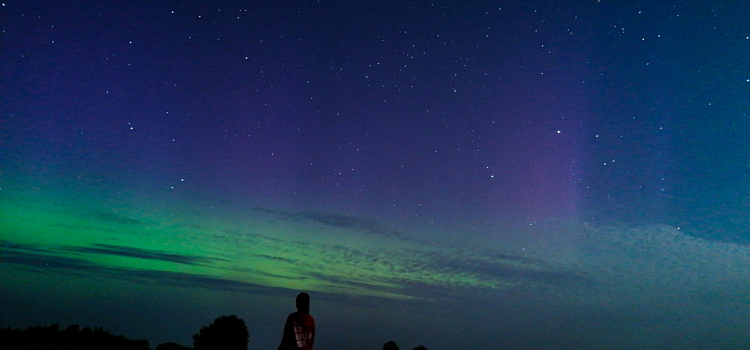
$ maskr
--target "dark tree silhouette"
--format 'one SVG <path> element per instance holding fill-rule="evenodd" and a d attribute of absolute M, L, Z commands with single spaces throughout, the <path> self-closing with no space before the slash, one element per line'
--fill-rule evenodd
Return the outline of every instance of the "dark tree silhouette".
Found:
<path fill-rule="evenodd" d="M 194 349 L 199 350 L 247 350 L 249 335 L 246 325 L 242 319 L 234 315 L 222 316 L 216 319 L 208 327 L 202 327 L 198 333 L 193 335 Z"/>
<path fill-rule="evenodd" d="M 387 341 L 383 346 L 382 350 L 399 350 L 399 349 L 397 345 L 394 341 Z"/>
<path fill-rule="evenodd" d="M 422 345 L 419 346 L 413 349 L 414 350 L 429 350 Z"/>

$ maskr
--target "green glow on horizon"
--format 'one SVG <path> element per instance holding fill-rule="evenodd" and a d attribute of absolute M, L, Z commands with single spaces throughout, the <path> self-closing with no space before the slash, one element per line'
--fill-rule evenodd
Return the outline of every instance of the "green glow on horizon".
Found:
<path fill-rule="evenodd" d="M 0 240 L 46 250 L 44 254 L 54 257 L 82 259 L 102 268 L 177 273 L 252 284 L 261 286 L 402 299 L 418 297 L 408 290 L 407 286 L 418 285 L 445 288 L 464 288 L 503 289 L 517 285 L 518 281 L 493 277 L 442 265 L 440 259 L 463 259 L 473 254 L 467 250 L 456 251 L 437 245 L 313 222 L 269 214 L 272 210 L 223 212 L 183 203 L 170 205 L 145 201 L 134 203 L 109 201 L 105 204 L 91 205 L 92 201 L 74 200 L 59 193 L 53 196 L 12 195 L 4 191 L 0 211 Z M 477 262 L 488 258 L 477 255 Z M 509 267 L 515 262 L 504 261 Z"/>

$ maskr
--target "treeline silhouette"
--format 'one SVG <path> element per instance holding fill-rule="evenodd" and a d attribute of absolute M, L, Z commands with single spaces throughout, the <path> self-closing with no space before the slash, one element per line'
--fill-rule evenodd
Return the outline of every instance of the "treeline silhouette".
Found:
<path fill-rule="evenodd" d="M 149 342 L 145 340 L 134 340 L 128 339 L 121 335 L 115 336 L 99 327 L 93 328 L 88 327 L 82 328 L 76 324 L 63 329 L 57 323 L 45 327 L 38 325 L 24 329 L 0 328 L 0 349 L 5 350 L 150 350 Z M 249 341 L 249 333 L 245 324 L 244 320 L 234 315 L 217 317 L 210 325 L 201 328 L 193 337 L 193 350 L 247 350 L 247 345 Z M 176 343 L 169 342 L 160 344 L 153 350 L 185 350 L 192 349 Z M 389 341 L 383 345 L 383 350 L 400 350 L 394 341 Z M 420 346 L 413 350 L 427 350 L 424 346 Z"/>
<path fill-rule="evenodd" d="M 130 340 L 121 335 L 115 336 L 99 327 L 95 328 L 86 327 L 81 329 L 79 325 L 72 325 L 64 329 L 60 329 L 58 324 L 54 324 L 44 327 L 40 325 L 33 327 L 29 327 L 24 330 L 7 328 L 0 329 L 0 348 L 7 350 L 90 350 L 149 350 L 149 342 L 145 340 Z"/>

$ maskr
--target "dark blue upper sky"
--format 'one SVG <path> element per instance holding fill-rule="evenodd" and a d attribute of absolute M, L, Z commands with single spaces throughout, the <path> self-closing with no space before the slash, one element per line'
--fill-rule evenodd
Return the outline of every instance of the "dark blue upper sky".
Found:
<path fill-rule="evenodd" d="M 292 206 L 319 207 L 379 216 L 497 216 L 499 212 L 525 215 L 527 221 L 553 216 L 666 222 L 685 225 L 714 211 L 725 213 L 744 204 L 747 191 L 748 76 L 749 30 L 738 3 L 556 2 L 270 2 L 230 3 L 157 2 L 134 4 L 8 2 L 3 7 L 4 26 L 3 59 L 5 150 L 3 160 L 9 175 L 49 171 L 135 185 L 148 184 L 158 191 L 177 185 L 186 189 Z"/>

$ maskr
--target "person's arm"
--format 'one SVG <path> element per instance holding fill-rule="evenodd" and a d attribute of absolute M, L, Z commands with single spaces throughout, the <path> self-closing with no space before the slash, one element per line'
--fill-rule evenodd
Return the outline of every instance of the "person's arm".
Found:
<path fill-rule="evenodd" d="M 314 319 L 313 317 L 312 320 L 312 331 L 310 345 L 310 349 L 312 350 L 314 345 L 316 330 Z"/>
<path fill-rule="evenodd" d="M 282 334 L 282 339 L 280 344 L 277 350 L 283 350 L 290 349 L 290 340 L 294 338 L 294 332 L 292 322 L 292 315 L 289 315 L 285 323 L 284 328 Z"/>

